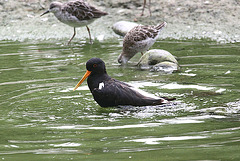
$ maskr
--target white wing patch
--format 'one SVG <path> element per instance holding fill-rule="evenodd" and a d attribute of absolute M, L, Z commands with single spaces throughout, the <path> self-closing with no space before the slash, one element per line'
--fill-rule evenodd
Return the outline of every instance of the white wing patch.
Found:
<path fill-rule="evenodd" d="M 100 84 L 99 82 L 99 87 L 98 87 L 100 91 L 103 87 L 104 89 L 104 83 L 102 82 Z"/>

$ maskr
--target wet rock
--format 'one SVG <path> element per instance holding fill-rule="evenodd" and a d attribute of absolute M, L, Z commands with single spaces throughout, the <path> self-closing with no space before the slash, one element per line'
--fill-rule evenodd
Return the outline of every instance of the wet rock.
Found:
<path fill-rule="evenodd" d="M 112 28 L 115 33 L 121 36 L 125 36 L 126 33 L 134 27 L 138 25 L 140 24 L 138 24 L 133 22 L 125 21 L 118 21 L 120 22 L 116 22 L 115 25 L 114 23 Z"/>
<path fill-rule="evenodd" d="M 171 73 L 174 71 L 179 70 L 178 62 L 177 61 L 173 55 L 169 52 L 165 50 L 159 49 L 152 49 L 145 53 L 140 59 L 138 63 L 138 67 L 141 69 L 150 69 L 150 71 L 154 71 L 167 73 Z"/>
<path fill-rule="evenodd" d="M 165 61 L 160 63 L 159 63 L 155 65 L 150 68 L 150 71 L 157 72 L 169 73 L 170 74 L 174 71 L 180 70 L 179 69 L 179 68 L 178 64 L 176 64 L 172 62 Z"/>

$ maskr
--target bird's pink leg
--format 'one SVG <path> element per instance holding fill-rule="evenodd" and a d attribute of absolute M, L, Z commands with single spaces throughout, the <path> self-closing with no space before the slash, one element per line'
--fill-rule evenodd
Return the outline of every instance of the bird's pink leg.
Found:
<path fill-rule="evenodd" d="M 149 0 L 149 10 L 150 16 L 152 16 L 151 11 L 151 0 Z"/>
<path fill-rule="evenodd" d="M 88 31 L 90 42 L 90 44 L 94 43 L 92 42 L 90 30 L 88 26 L 86 26 L 86 27 Z"/>
<path fill-rule="evenodd" d="M 74 33 L 70 40 L 69 39 L 68 44 L 69 46 L 72 40 L 75 36 L 76 34 L 76 30 L 74 26 Z"/>
<path fill-rule="evenodd" d="M 144 14 L 144 10 L 146 5 L 146 0 L 144 0 L 144 2 L 142 12 L 141 16 L 145 15 Z"/>

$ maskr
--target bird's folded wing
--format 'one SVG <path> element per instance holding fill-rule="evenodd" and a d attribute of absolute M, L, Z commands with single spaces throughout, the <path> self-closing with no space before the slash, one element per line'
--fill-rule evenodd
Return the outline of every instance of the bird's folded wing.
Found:
<path fill-rule="evenodd" d="M 108 83 L 105 83 L 105 87 L 98 91 L 102 98 L 107 99 L 110 101 L 111 100 L 113 101 L 115 105 L 135 105 L 139 106 L 148 105 L 159 104 L 164 100 L 160 98 L 153 98 L 145 96 L 137 91 L 133 89 L 134 88 L 127 84 L 114 79 L 110 80 L 112 81 L 108 81 Z"/>
<path fill-rule="evenodd" d="M 62 9 L 64 10 L 76 17 L 80 20 L 89 20 L 94 18 L 98 18 L 102 16 L 108 14 L 106 13 L 101 11 L 92 6 L 91 6 L 86 3 L 82 1 L 71 1 L 73 2 L 69 2 L 68 5 L 67 5 Z"/>

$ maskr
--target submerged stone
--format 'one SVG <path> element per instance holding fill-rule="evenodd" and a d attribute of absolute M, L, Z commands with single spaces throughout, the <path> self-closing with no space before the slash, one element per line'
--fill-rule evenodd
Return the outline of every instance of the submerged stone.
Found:
<path fill-rule="evenodd" d="M 174 71 L 179 70 L 178 62 L 177 61 L 173 55 L 169 52 L 165 50 L 159 49 L 153 49 L 148 51 L 140 58 L 140 59 L 138 63 L 138 67 L 141 69 L 150 69 L 150 71 L 154 71 L 167 73 L 171 73 Z"/>
<path fill-rule="evenodd" d="M 129 31 L 134 27 L 140 25 L 138 24 L 133 22 L 125 21 L 118 21 L 120 22 L 116 22 L 115 25 L 114 23 L 112 28 L 115 33 L 121 36 L 125 36 L 128 31 Z"/>
<path fill-rule="evenodd" d="M 178 64 L 171 62 L 165 61 L 160 63 L 159 63 L 155 65 L 150 68 L 150 71 L 157 72 L 169 73 L 170 75 L 173 71 L 177 71 L 179 68 Z"/>

